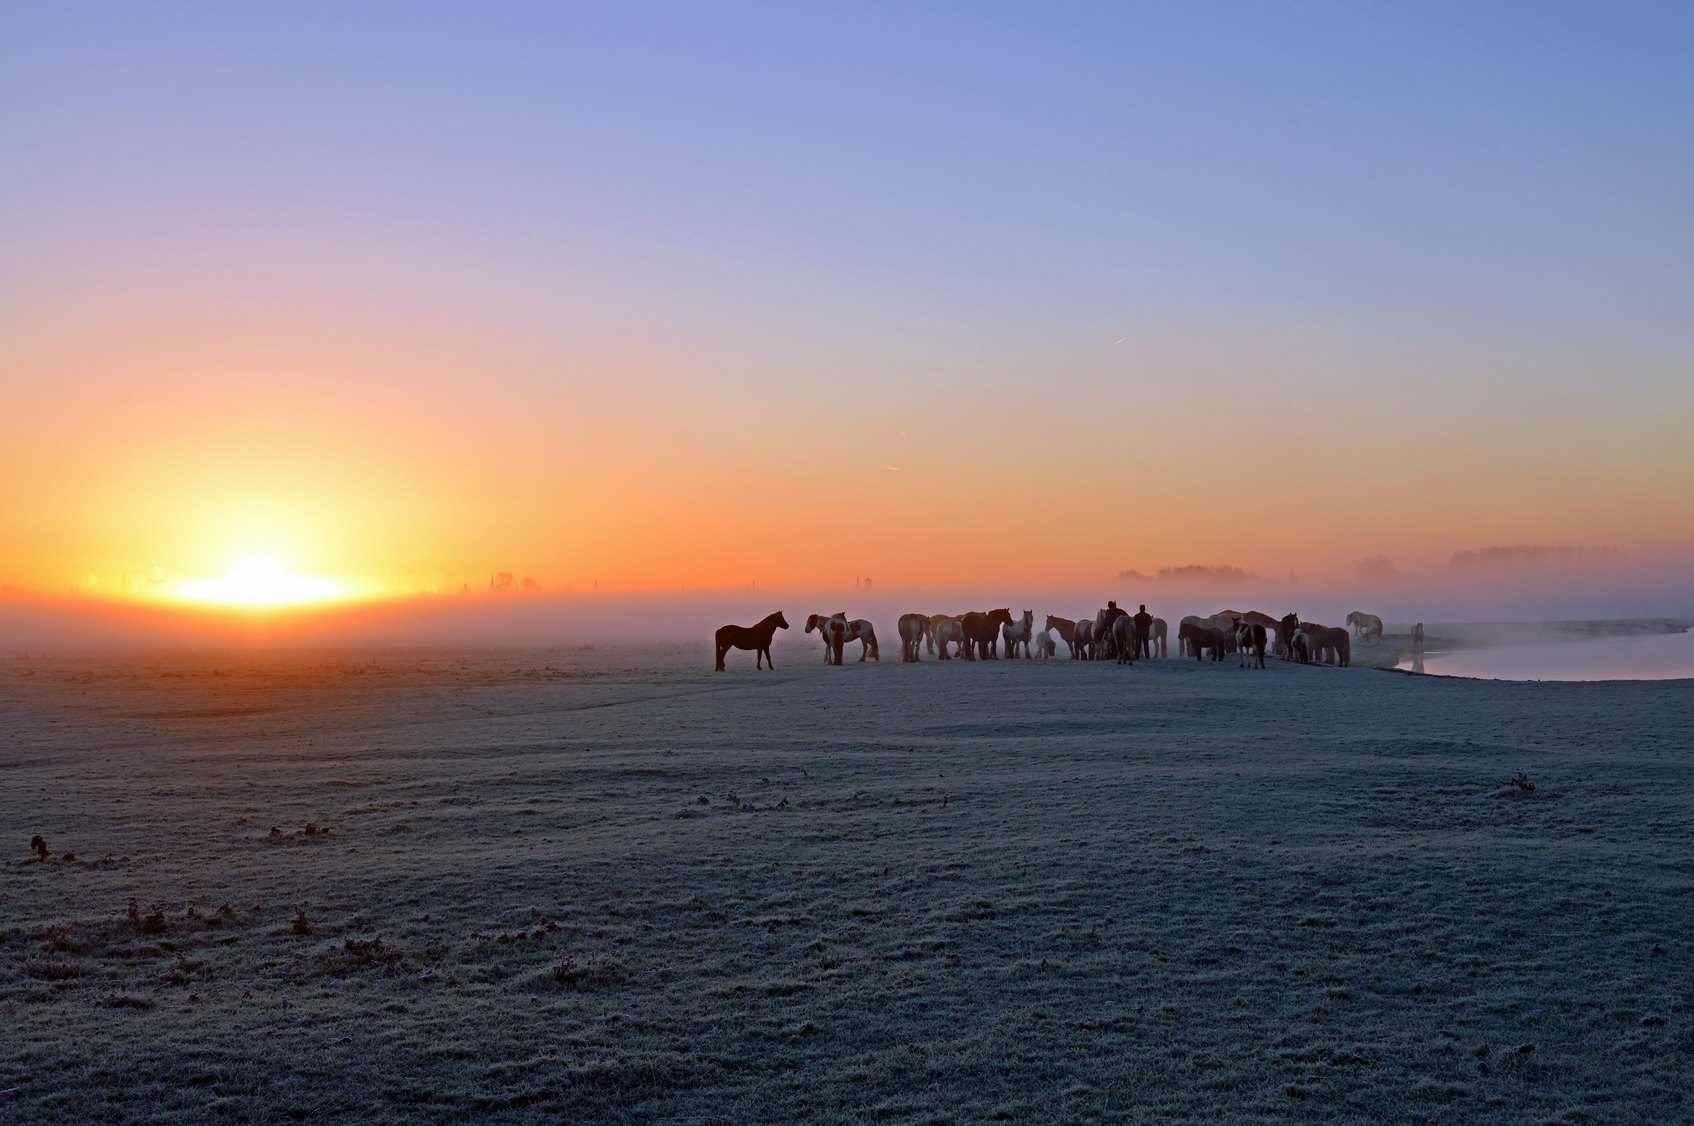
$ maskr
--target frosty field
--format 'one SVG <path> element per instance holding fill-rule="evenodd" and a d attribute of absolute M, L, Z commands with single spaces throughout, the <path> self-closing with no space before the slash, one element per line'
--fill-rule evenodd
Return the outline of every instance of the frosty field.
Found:
<path fill-rule="evenodd" d="M 901 664 L 891 643 L 880 665 L 823 668 L 816 649 L 785 638 L 775 672 L 754 673 L 748 653 L 714 675 L 706 646 L 0 660 L 0 1119 L 24 1122 L 384 1119 L 899 1122 L 1196 1120 L 1689 1121 L 1694 1098 L 1694 682 L 1498 683 L 1278 664 L 1263 672 L 1193 662 Z"/>

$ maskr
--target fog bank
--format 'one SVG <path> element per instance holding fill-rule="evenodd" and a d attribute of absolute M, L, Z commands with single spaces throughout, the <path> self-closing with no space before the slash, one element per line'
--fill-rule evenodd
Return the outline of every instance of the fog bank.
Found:
<path fill-rule="evenodd" d="M 783 641 L 800 636 L 807 614 L 842 611 L 872 620 L 891 646 L 898 615 L 1007 607 L 1013 611 L 1076 617 L 1092 613 L 1112 598 L 1131 609 L 1144 601 L 1152 612 L 1174 623 L 1183 616 L 1229 609 L 1298 614 L 1306 620 L 1340 625 L 1353 608 L 1377 614 L 1394 630 L 1414 622 L 1489 623 L 1634 618 L 1694 619 L 1694 589 L 1689 570 L 1677 566 L 1634 571 L 1615 567 L 1602 572 L 1447 573 L 1308 585 L 1295 581 L 1107 581 L 1091 589 L 1053 590 L 756 591 L 596 594 L 477 593 L 310 609 L 251 611 L 84 599 L 0 598 L 0 654 L 295 645 L 369 647 L 540 645 L 669 641 L 705 643 L 716 626 L 730 622 L 751 624 L 773 610 L 784 610 L 792 627 Z"/>

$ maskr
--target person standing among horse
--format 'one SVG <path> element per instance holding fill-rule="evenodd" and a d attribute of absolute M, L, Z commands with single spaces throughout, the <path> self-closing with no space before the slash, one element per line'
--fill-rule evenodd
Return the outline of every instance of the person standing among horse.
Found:
<path fill-rule="evenodd" d="M 1136 656 L 1151 659 L 1150 644 L 1152 629 L 1153 618 L 1147 610 L 1145 604 L 1140 604 L 1138 612 L 1133 616 L 1135 640 L 1137 651 Z"/>

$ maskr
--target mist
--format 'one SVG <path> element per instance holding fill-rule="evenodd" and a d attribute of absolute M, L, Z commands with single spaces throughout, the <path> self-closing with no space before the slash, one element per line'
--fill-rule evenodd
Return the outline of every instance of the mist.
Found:
<path fill-rule="evenodd" d="M 280 611 L 217 609 L 80 597 L 0 596 L 0 653 L 65 653 L 192 648 L 297 646 L 405 648 L 673 642 L 705 645 L 715 627 L 730 622 L 750 624 L 776 608 L 785 611 L 792 627 L 779 646 L 800 640 L 806 615 L 842 611 L 874 621 L 888 646 L 899 614 L 950 612 L 1006 606 L 1018 615 L 1024 610 L 1073 618 L 1092 614 L 1111 598 L 1131 609 L 1144 602 L 1154 614 L 1174 623 L 1184 615 L 1255 609 L 1279 616 L 1292 611 L 1305 620 L 1339 625 L 1352 609 L 1381 615 L 1391 632 L 1415 623 L 1473 624 L 1472 637 L 1487 623 L 1514 624 L 1508 635 L 1522 639 L 1524 623 L 1632 619 L 1694 620 L 1694 570 L 1681 558 L 1652 559 L 1604 560 L 1600 565 L 1438 569 L 1420 573 L 1377 573 L 1321 583 L 1233 576 L 1109 579 L 1089 588 L 921 589 L 645 592 L 549 594 L 493 591 Z"/>

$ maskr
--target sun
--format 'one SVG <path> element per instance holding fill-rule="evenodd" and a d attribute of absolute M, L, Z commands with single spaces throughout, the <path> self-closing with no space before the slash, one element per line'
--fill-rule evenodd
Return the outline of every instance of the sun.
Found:
<path fill-rule="evenodd" d="M 192 601 L 252 607 L 276 607 L 323 601 L 342 594 L 341 587 L 329 580 L 293 574 L 272 557 L 260 554 L 247 556 L 236 563 L 227 574 L 218 577 L 182 582 L 178 588 L 181 596 Z"/>

